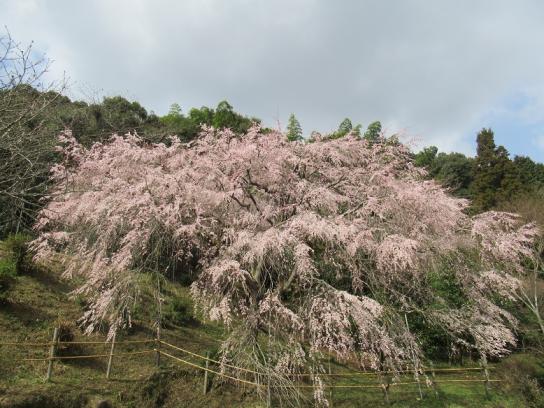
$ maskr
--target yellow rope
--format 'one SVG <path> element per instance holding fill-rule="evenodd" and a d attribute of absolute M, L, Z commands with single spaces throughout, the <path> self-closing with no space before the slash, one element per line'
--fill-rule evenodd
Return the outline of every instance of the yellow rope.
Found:
<path fill-rule="evenodd" d="M 461 368 L 459 369 L 453 368 L 442 368 L 434 369 L 435 372 L 446 371 L 453 371 L 451 372 L 460 371 L 481 371 L 485 368 L 479 367 L 469 367 L 465 368 Z M 487 369 L 491 370 L 497 368 L 493 366 L 488 366 Z M 428 369 L 423 370 L 427 372 L 433 371 L 434 370 Z"/>
<path fill-rule="evenodd" d="M 101 342 L 95 341 L 61 341 L 57 343 L 60 344 L 101 344 L 105 345 L 108 344 L 112 344 L 110 343 L 105 341 Z M 143 343 L 154 343 L 157 341 L 155 340 L 127 340 L 123 341 L 116 341 L 115 344 L 124 344 Z"/>
<path fill-rule="evenodd" d="M 51 357 L 43 358 L 29 358 L 17 359 L 14 361 L 44 361 L 53 360 L 76 359 L 85 359 L 103 357 L 109 357 L 110 355 L 109 353 L 107 354 L 84 355 L 74 356 L 57 356 L 50 358 Z M 157 351 L 155 350 L 150 350 L 131 352 L 114 353 L 112 356 L 118 356 L 139 354 L 153 353 Z"/>
<path fill-rule="evenodd" d="M 87 355 L 81 356 L 63 356 L 53 357 L 53 359 L 82 359 L 89 358 L 104 357 L 108 357 L 110 356 L 109 352 L 108 354 Z M 143 350 L 145 351 L 127 352 L 110 354 L 113 356 L 124 356 L 129 355 L 144 354 L 156 352 L 156 350 Z"/>
<path fill-rule="evenodd" d="M 266 375 L 266 374 L 245 368 L 239 367 L 225 363 L 221 363 L 220 361 L 212 359 L 179 347 L 161 340 L 159 342 L 165 345 L 198 358 L 205 360 L 224 366 L 238 370 L 260 375 Z M 410 374 L 414 372 L 413 370 L 400 370 L 398 371 L 386 371 L 378 372 L 380 371 L 372 372 L 358 371 L 351 373 L 324 373 L 318 375 L 322 376 L 345 376 L 368 375 L 391 374 L 403 373 Z M 466 368 L 442 368 L 430 369 L 426 368 L 419 371 L 426 372 L 441 372 L 443 371 L 456 372 L 475 371 L 473 370 L 481 371 L 482 367 L 468 367 Z M 299 374 L 293 373 L 287 375 L 292 376 L 312 376 L 316 374 L 302 373 Z M 496 367 L 488 366 L 488 369 L 493 369 Z"/>
<path fill-rule="evenodd" d="M 161 340 L 160 343 L 180 351 L 201 359 L 210 361 L 211 362 L 224 366 L 238 370 L 248 372 L 253 374 L 262 375 L 266 375 L 266 374 L 258 372 L 245 368 L 239 367 L 225 363 L 221 363 L 221 362 L 198 354 L 181 348 L 168 343 Z"/>
<path fill-rule="evenodd" d="M 432 381 L 438 384 L 440 383 L 444 383 L 463 382 L 503 382 L 504 380 L 495 379 L 483 380 L 462 379 L 461 379 L 453 379 L 449 380 L 444 380 Z"/>
<path fill-rule="evenodd" d="M 60 341 L 55 343 L 51 342 L 39 343 L 31 343 L 9 342 L 0 342 L 0 346 L 13 346 L 11 345 L 20 346 L 50 346 L 54 344 L 98 344 L 105 345 L 110 343 L 104 341 Z M 125 341 L 117 341 L 114 343 L 119 344 L 145 343 L 153 343 L 157 340 L 127 340 Z"/>
<path fill-rule="evenodd" d="M 223 363 L 219 361 L 193 352 L 174 345 L 165 341 L 159 340 L 159 342 L 167 346 L 195 357 L 237 370 L 258 375 L 266 376 L 266 374 L 249 369 L 232 365 L 227 363 Z M 317 375 L 325 377 L 343 377 L 388 374 L 398 374 L 400 373 L 409 374 L 413 373 L 413 370 L 401 370 L 399 371 L 392 371 L 372 372 L 358 371 L 350 373 L 322 373 Z M 6 342 L 0 343 L 0 346 L 6 345 L 29 346 L 46 346 L 66 344 L 108 344 L 107 342 L 89 341 L 68 341 L 64 342 L 30 343 Z M 422 369 L 421 372 L 456 372 L 481 371 L 482 367 L 468 367 L 466 368 L 448 368 Z M 68 359 L 82 359 L 103 357 L 107 357 L 111 354 L 97 354 L 93 355 L 73 356 L 60 356 L 52 358 L 57 360 Z M 116 342 L 116 344 L 145 343 L 149 343 L 156 342 L 156 340 L 127 340 Z M 116 356 L 135 354 L 142 354 L 156 352 L 156 350 L 148 350 L 146 351 L 119 353 L 112 354 Z M 291 377 L 307 377 L 315 375 L 310 373 L 293 373 L 287 375 Z M 16 361 L 47 361 L 51 358 L 23 358 Z M 207 370 L 237 381 L 247 382 L 238 378 L 219 373 L 209 369 Z M 487 380 L 449 380 L 449 382 L 456 382 L 485 381 Z M 181 359 L 179 360 L 193 366 L 203 368 L 199 366 Z M 178 358 L 161 351 L 161 353 L 176 359 Z M 417 384 L 417 382 L 412 383 L 391 383 L 394 384 Z M 494 369 L 495 367 L 489 365 L 488 369 Z M 257 385 L 256 383 L 248 382 L 250 384 Z M 491 381 L 500 381 L 498 380 L 488 380 Z M 344 388 L 349 386 L 340 386 Z M 352 386 L 356 388 L 361 386 Z M 446 381 L 438 381 L 442 383 Z"/>
<path fill-rule="evenodd" d="M 226 378 L 228 378 L 239 382 L 248 384 L 260 387 L 264 385 L 257 383 L 249 381 L 235 377 L 230 376 L 219 372 L 208 368 L 202 367 L 196 364 L 192 363 L 180 358 L 174 356 L 170 354 L 163 351 L 160 351 L 160 353 L 188 365 L 198 369 L 210 372 Z"/>
<path fill-rule="evenodd" d="M 11 342 L 8 342 L 4 343 L 0 343 L 0 346 L 9 346 L 13 345 L 30 346 L 49 346 L 53 343 L 50 342 L 46 343 L 23 343 Z"/>
<path fill-rule="evenodd" d="M 375 371 L 369 372 L 361 371 L 341 373 L 320 373 L 316 375 L 323 376 L 331 377 L 340 376 L 338 377 L 345 376 L 370 375 L 391 374 L 403 374 L 407 375 L 415 373 L 413 370 L 401 370 L 397 371 Z M 446 368 L 442 369 L 423 369 L 419 372 L 440 372 L 444 371 L 453 372 L 462 372 L 475 370 L 482 371 L 482 368 L 469 368 L 453 369 Z M 312 376 L 315 374 L 305 373 L 301 373 L 299 374 L 293 373 L 287 375 L 292 376 Z M 488 369 L 494 369 L 494 367 L 488 367 Z"/>
<path fill-rule="evenodd" d="M 182 363 L 201 370 L 210 372 L 223 377 L 239 382 L 259 387 L 264 386 L 258 383 L 231 376 L 208 368 L 206 368 L 172 355 L 166 352 L 154 349 L 142 351 L 116 353 L 110 355 L 114 356 L 121 356 L 142 354 L 159 352 L 164 355 Z M 28 358 L 16 360 L 17 361 L 42 361 L 72 359 L 82 359 L 102 357 L 109 357 L 109 354 L 102 354 L 75 356 L 58 356 L 51 358 Z M 460 379 L 453 379 L 449 380 L 434 380 L 433 383 L 437 384 L 466 382 L 500 382 L 503 380 L 495 379 L 486 380 Z M 383 388 L 383 385 L 341 385 L 323 384 L 323 387 L 330 388 Z M 197 357 L 218 363 L 216 360 L 210 359 L 161 341 L 164 344 Z M 421 384 L 418 382 L 397 382 L 388 384 L 388 386 L 410 385 Z M 295 386 L 285 386 L 283 387 L 304 388 L 316 388 L 316 385 L 299 385 Z M 351 375 L 348 373 L 339 373 L 335 374 L 318 374 L 322 376 L 345 375 Z M 229 366 L 231 367 L 257 374 L 257 372 L 234 366 Z M 445 369 L 449 371 L 461 371 L 464 369 Z M 375 374 L 373 373 L 367 373 L 360 372 L 352 374 Z M 283 386 L 273 386 L 273 388 L 278 388 Z M 300 376 L 305 375 L 311 374 L 300 374 Z"/>
<path fill-rule="evenodd" d="M 12 361 L 47 361 L 50 359 L 48 358 L 25 358 L 21 359 L 15 359 Z"/>
<path fill-rule="evenodd" d="M 384 385 L 366 385 L 362 384 L 354 385 L 337 385 L 323 384 L 322 387 L 327 388 L 384 388 Z M 443 381 L 440 381 L 440 383 L 456 382 L 500 382 L 503 380 L 447 380 Z M 272 385 L 271 388 L 318 388 L 314 385 L 301 385 L 287 386 L 289 385 L 281 386 L 276 386 Z M 422 384 L 414 381 L 415 382 L 403 382 L 391 383 L 387 386 L 411 385 Z"/>

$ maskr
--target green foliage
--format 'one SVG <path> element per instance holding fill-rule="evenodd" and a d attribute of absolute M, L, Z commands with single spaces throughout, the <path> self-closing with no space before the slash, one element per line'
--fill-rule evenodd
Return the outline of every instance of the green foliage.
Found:
<path fill-rule="evenodd" d="M 158 129 L 159 133 L 177 135 L 181 140 L 186 142 L 198 137 L 202 125 L 213 126 L 217 128 L 228 128 L 232 130 L 237 134 L 246 132 L 254 123 L 260 123 L 260 119 L 246 117 L 234 111 L 233 107 L 226 101 L 221 101 L 215 110 L 211 108 L 204 106 L 199 109 L 192 107 L 187 116 L 183 115 L 180 105 L 176 103 L 171 105 L 169 113 L 159 119 L 162 129 Z"/>
<path fill-rule="evenodd" d="M 199 109 L 195 108 L 192 108 L 189 113 L 189 117 L 190 121 L 194 124 L 201 125 L 205 124 L 211 126 L 214 121 L 214 110 L 205 106 L 204 106 Z"/>
<path fill-rule="evenodd" d="M 146 109 L 142 107 L 139 103 L 135 101 L 131 102 L 120 96 L 113 97 L 109 97 L 104 99 L 102 103 L 101 109 L 103 113 L 102 118 L 104 128 L 123 129 L 138 128 L 145 123 L 148 116 Z"/>
<path fill-rule="evenodd" d="M 414 164 L 419 167 L 429 167 L 429 168 L 433 165 L 437 155 L 438 149 L 436 146 L 431 146 L 423 149 L 415 155 L 414 160 Z"/>
<path fill-rule="evenodd" d="M 417 153 L 414 157 L 414 165 L 421 167 L 425 167 L 428 171 L 430 176 L 438 181 L 445 187 L 449 189 L 453 195 L 466 198 L 471 198 L 471 184 L 473 180 L 474 159 L 467 157 L 463 154 L 459 153 L 446 153 L 442 152 L 438 153 L 438 149 L 434 146 L 430 146 Z"/>
<path fill-rule="evenodd" d="M 160 123 L 166 126 L 167 128 L 172 129 L 178 128 L 183 126 L 185 119 L 181 112 L 182 112 L 180 105 L 174 102 L 171 106 L 168 114 L 160 118 Z"/>
<path fill-rule="evenodd" d="M 444 361 L 448 359 L 448 355 L 451 345 L 450 335 L 441 327 L 430 322 L 420 313 L 411 313 L 407 315 L 410 329 L 413 333 L 415 333 L 422 343 L 422 349 L 425 350 L 425 356 L 430 359 L 437 361 Z"/>
<path fill-rule="evenodd" d="M 428 358 L 438 361 L 444 361 L 450 358 L 451 345 L 453 340 L 447 330 L 441 325 L 429 320 L 429 312 L 446 309 L 460 309 L 470 303 L 470 299 L 466 296 L 466 291 L 459 280 L 457 274 L 458 269 L 465 265 L 467 260 L 477 269 L 480 261 L 476 252 L 467 249 L 460 252 L 452 252 L 441 257 L 437 262 L 430 265 L 425 278 L 433 300 L 425 311 L 416 310 L 408 315 L 408 319 L 410 328 L 422 342 L 422 348 Z"/>
<path fill-rule="evenodd" d="M 15 264 L 15 272 L 19 275 L 29 273 L 32 268 L 32 262 L 28 250 L 28 244 L 31 239 L 30 236 L 23 234 L 11 234 L 4 242 L 4 248 L 8 253 L 9 259 Z"/>
<path fill-rule="evenodd" d="M 501 202 L 509 200 L 522 189 L 522 186 L 518 170 L 509 159 L 507 150 L 502 146 L 496 147 L 494 140 L 494 135 L 491 129 L 482 129 L 477 136 L 477 155 L 474 164 L 474 179 L 471 185 L 474 210 L 479 211 L 484 211 L 495 207 Z"/>
<path fill-rule="evenodd" d="M 0 91 L 0 103 L 5 100 L 7 111 L 23 110 L 34 103 L 37 99 L 41 100 L 44 107 L 28 117 L 0 143 L 0 163 L 7 163 L 0 174 L 0 239 L 14 232 L 31 230 L 37 212 L 43 203 L 39 199 L 47 193 L 49 185 L 49 169 L 62 158 L 53 148 L 58 144 L 57 135 L 66 128 L 71 129 L 75 138 L 81 143 L 86 146 L 109 139 L 114 132 L 121 134 L 136 131 L 140 137 L 149 142 L 168 142 L 167 136 L 176 134 L 182 141 L 187 142 L 197 137 L 203 124 L 218 127 L 228 127 L 236 133 L 246 132 L 255 123 L 260 123 L 260 119 L 247 117 L 236 112 L 227 101 L 221 101 L 215 110 L 205 106 L 199 109 L 191 109 L 186 117 L 177 103 L 173 104 L 168 114 L 161 117 L 149 112 L 136 101 L 130 101 L 120 96 L 107 97 L 100 102 L 90 104 L 82 101 L 73 101 L 57 92 L 41 92 L 28 85 L 20 85 L 10 93 L 9 97 L 2 97 L 7 91 Z M 4 115 L 0 120 L 0 124 L 12 119 Z M 18 142 L 11 147 L 13 141 Z M 6 175 L 3 179 L 1 173 Z"/>
<path fill-rule="evenodd" d="M 194 325 L 198 323 L 193 314 L 193 305 L 189 298 L 180 296 L 171 296 L 164 305 L 162 310 L 164 323 L 172 326 L 181 326 Z"/>
<path fill-rule="evenodd" d="M 353 128 L 353 126 L 351 121 L 349 118 L 345 118 L 339 125 L 337 133 L 342 134 L 340 135 L 345 135 L 350 132 Z"/>
<path fill-rule="evenodd" d="M 376 121 L 369 124 L 363 136 L 363 138 L 371 143 L 375 143 L 379 138 L 381 134 L 382 130 L 382 126 L 380 121 Z"/>
<path fill-rule="evenodd" d="M 442 258 L 440 263 L 433 268 L 427 275 L 428 284 L 436 296 L 440 298 L 445 303 L 439 302 L 436 307 L 450 306 L 456 308 L 460 308 L 470 300 L 465 295 L 461 284 L 457 278 L 456 270 L 460 263 L 457 262 L 458 257 L 474 258 L 474 255 L 468 253 L 464 254 L 451 254 Z"/>
<path fill-rule="evenodd" d="M 460 153 L 439 153 L 433 163 L 430 170 L 430 174 L 441 183 L 441 184 L 450 189 L 454 195 L 462 197 L 469 197 L 471 184 L 473 180 L 473 160 Z"/>
<path fill-rule="evenodd" d="M 0 303 L 3 303 L 5 301 L 8 291 L 13 284 L 15 280 L 16 274 L 16 266 L 14 261 L 10 259 L 0 258 Z"/>
<path fill-rule="evenodd" d="M 536 163 L 528 157 L 524 156 L 515 156 L 513 160 L 513 164 L 519 174 L 521 182 L 528 190 L 535 191 L 539 190 L 544 189 L 544 164 L 540 163 Z"/>
<path fill-rule="evenodd" d="M 173 103 L 170 107 L 170 109 L 168 115 L 174 116 L 177 117 L 181 117 L 182 115 L 182 111 L 181 106 L 177 103 Z"/>
<path fill-rule="evenodd" d="M 7 295 L 8 290 L 13 284 L 17 276 L 30 272 L 32 269 L 32 262 L 28 253 L 28 242 L 30 238 L 28 236 L 21 234 L 15 234 L 9 236 L 2 244 L 2 250 L 0 253 L 0 302 L 4 301 Z"/>
<path fill-rule="evenodd" d="M 535 222 L 542 227 L 544 227 L 544 188 L 541 189 L 530 191 L 517 195 L 509 201 L 501 204 L 498 208 L 501 210 L 518 213 L 523 217 L 526 222 Z"/>
<path fill-rule="evenodd" d="M 354 127 L 350 119 L 346 117 L 340 124 L 336 132 L 332 133 L 329 137 L 331 139 L 337 139 L 345 136 L 350 133 L 356 137 L 360 137 L 362 125 L 359 124 Z"/>
<path fill-rule="evenodd" d="M 301 141 L 303 138 L 302 133 L 302 129 L 300 123 L 297 119 L 293 113 L 289 116 L 287 128 L 287 139 L 290 141 Z"/>
<path fill-rule="evenodd" d="M 361 136 L 361 132 L 362 126 L 361 124 L 357 124 L 352 130 L 352 134 L 358 138 L 362 137 Z"/>
<path fill-rule="evenodd" d="M 435 179 L 457 196 L 468 198 L 473 201 L 472 212 L 479 212 L 491 209 L 506 208 L 512 208 L 514 202 L 524 207 L 522 200 L 534 201 L 529 198 L 539 196 L 539 191 L 544 191 L 544 164 L 536 163 L 527 157 L 517 156 L 511 160 L 506 149 L 502 146 L 496 146 L 492 129 L 484 129 L 477 135 L 477 155 L 474 159 L 459 153 L 438 153 L 438 149 L 434 146 L 427 147 L 414 155 L 414 165 L 427 168 L 430 177 Z"/>
<path fill-rule="evenodd" d="M 533 354 L 517 354 L 509 357 L 500 363 L 498 369 L 503 381 L 505 388 L 510 392 L 514 392 L 524 396 L 526 402 L 528 407 L 544 407 L 544 394 L 543 390 L 544 382 L 544 361 L 541 356 L 536 356 Z"/>

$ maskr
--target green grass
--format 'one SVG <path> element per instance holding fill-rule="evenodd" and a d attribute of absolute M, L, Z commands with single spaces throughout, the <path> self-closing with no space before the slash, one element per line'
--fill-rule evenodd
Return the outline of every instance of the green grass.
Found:
<path fill-rule="evenodd" d="M 83 360 L 66 360 L 54 363 L 52 381 L 44 383 L 47 366 L 45 361 L 19 361 L 23 358 L 47 356 L 47 347 L 32 347 L 0 346 L 0 408 L 35 407 L 94 407 L 99 400 L 110 400 L 114 407 L 138 408 L 143 407 L 263 407 L 253 388 L 220 383 L 211 375 L 212 384 L 207 395 L 203 395 L 203 372 L 197 369 L 180 365 L 163 355 L 161 370 L 156 369 L 154 353 L 114 358 L 111 380 L 105 378 L 107 358 Z M 8 291 L 6 300 L 0 307 L 0 342 L 46 342 L 51 340 L 53 329 L 61 321 L 73 324 L 75 340 L 89 341 L 94 340 L 102 341 L 105 337 L 104 332 L 85 337 L 74 325 L 83 312 L 84 300 L 69 297 L 72 286 L 60 278 L 60 266 L 47 269 L 35 269 L 31 273 L 18 276 Z M 502 386 L 492 385 L 491 398 L 486 399 L 483 383 L 438 384 L 436 396 L 433 389 L 423 386 L 424 399 L 420 399 L 417 385 L 393 386 L 388 394 L 392 407 L 525 407 L 522 394 L 504 390 Z M 167 282 L 164 291 L 168 322 L 161 335 L 164 340 L 201 354 L 216 351 L 225 332 L 220 325 L 200 323 L 192 317 L 190 297 L 187 288 Z M 333 407 L 385 406 L 382 390 L 374 388 L 339 388 L 325 391 L 328 397 L 332 396 Z M 153 339 L 156 333 L 150 323 L 155 308 L 141 308 L 137 314 L 133 328 L 118 336 L 118 341 L 129 340 Z M 357 385 L 377 385 L 376 377 L 357 377 L 336 379 L 334 384 Z M 78 354 L 108 353 L 110 345 L 82 345 L 76 350 Z M 138 351 L 151 346 L 138 344 L 117 344 L 116 352 Z M 438 379 L 461 379 L 466 374 L 452 373 L 439 375 Z M 333 372 L 348 371 L 352 368 L 333 362 Z M 311 406 L 311 390 L 305 389 L 303 393 L 308 397 L 304 406 Z M 197 364 L 203 361 L 172 352 Z M 152 302 L 152 293 L 143 293 L 148 302 Z M 481 378 L 480 372 L 473 372 L 469 378 Z M 400 380 L 408 382 L 414 380 L 408 376 Z"/>

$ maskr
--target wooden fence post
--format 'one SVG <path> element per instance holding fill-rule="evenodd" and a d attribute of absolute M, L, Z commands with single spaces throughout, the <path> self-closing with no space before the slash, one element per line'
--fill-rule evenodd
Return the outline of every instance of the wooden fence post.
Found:
<path fill-rule="evenodd" d="M 419 372 L 417 371 L 417 367 L 414 360 L 414 377 L 417 383 L 418 388 L 421 401 L 423 399 L 423 395 L 421 387 L 420 380 Z"/>
<path fill-rule="evenodd" d="M 53 361 L 55 356 L 57 341 L 58 343 L 58 334 L 59 330 L 58 328 L 54 328 L 52 343 L 50 347 L 49 358 L 48 368 L 47 370 L 46 381 L 50 381 L 51 375 L 52 375 Z"/>
<path fill-rule="evenodd" d="M 160 354 L 161 338 L 160 322 L 159 321 L 157 328 L 156 350 L 156 365 L 159 369 L 160 366 L 161 358 Z"/>
<path fill-rule="evenodd" d="M 490 398 L 489 381 L 489 372 L 487 366 L 487 360 L 485 356 L 484 355 L 481 359 L 480 363 L 484 377 L 484 385 L 485 389 L 486 397 L 489 401 Z"/>
<path fill-rule="evenodd" d="M 329 380 L 330 384 L 333 385 L 333 378 L 331 368 L 331 357 L 329 356 L 328 364 L 328 368 Z M 332 408 L 333 406 L 333 389 L 334 389 L 331 385 L 330 390 L 330 405 L 328 405 Z"/>
<path fill-rule="evenodd" d="M 388 377 L 383 372 L 379 374 L 379 376 L 380 384 L 383 392 L 384 400 L 387 406 L 390 406 L 389 393 L 389 389 L 390 385 Z"/>
<path fill-rule="evenodd" d="M 413 349 L 411 347 L 411 350 L 413 358 L 413 362 L 414 368 L 413 366 L 414 375 L 414 379 L 416 380 L 418 387 L 420 397 L 421 401 L 423 399 L 423 395 L 420 382 L 419 374 L 417 370 L 418 368 L 417 360 L 416 355 Z M 409 323 L 408 322 L 406 313 L 404 313 L 406 328 L 409 333 L 410 333 Z"/>
<path fill-rule="evenodd" d="M 108 361 L 106 376 L 107 379 L 111 378 L 110 377 L 111 370 L 114 351 L 116 338 L 116 333 L 114 333 L 111 346 L 110 353 Z"/>
<path fill-rule="evenodd" d="M 207 394 L 208 384 L 208 373 L 209 359 L 208 361 L 209 354 L 210 353 L 206 352 L 206 356 L 205 365 L 206 370 L 204 372 L 204 381 L 203 394 L 205 395 Z"/>
<path fill-rule="evenodd" d="M 270 377 L 270 372 L 268 372 L 267 375 L 267 408 L 269 408 L 272 406 L 271 403 L 271 392 Z"/>
<path fill-rule="evenodd" d="M 434 364 L 431 360 L 430 362 L 431 371 L 432 381 L 432 386 L 436 397 L 438 398 L 438 394 L 436 386 L 436 381 L 435 383 L 436 377 L 434 368 Z"/>

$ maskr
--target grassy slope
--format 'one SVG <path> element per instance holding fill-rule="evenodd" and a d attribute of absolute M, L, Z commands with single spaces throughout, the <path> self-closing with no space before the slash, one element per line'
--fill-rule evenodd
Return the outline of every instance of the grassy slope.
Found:
<path fill-rule="evenodd" d="M 205 397 L 202 392 L 203 376 L 201 371 L 176 365 L 163 356 L 163 368 L 159 373 L 155 367 L 154 354 L 145 354 L 114 360 L 112 380 L 105 380 L 106 358 L 87 360 L 66 360 L 55 364 L 52 381 L 46 384 L 43 380 L 46 372 L 46 361 L 16 361 L 23 357 L 46 357 L 46 349 L 37 347 L 32 351 L 10 346 L 0 346 L 0 407 L 94 407 L 99 400 L 108 399 L 116 407 L 263 407 L 252 390 L 230 385 L 214 386 Z M 8 302 L 0 306 L 0 341 L 43 342 L 50 340 L 53 328 L 58 320 L 75 322 L 82 312 L 81 305 L 66 295 L 72 288 L 58 278 L 59 271 L 35 272 L 32 276 L 19 276 L 9 295 Z M 390 393 L 391 406 L 406 407 L 519 407 L 524 405 L 518 396 L 507 396 L 494 386 L 491 400 L 486 400 L 483 385 L 479 383 L 439 385 L 439 398 L 430 390 L 424 390 L 425 398 L 420 402 L 417 386 L 396 387 Z M 184 327 L 173 327 L 163 330 L 162 337 L 175 344 L 200 353 L 217 349 L 217 340 L 223 333 L 220 327 L 209 325 L 191 325 Z M 333 395 L 333 407 L 383 406 L 383 396 L 379 389 L 335 389 Z M 153 339 L 153 327 L 137 321 L 134 328 L 119 339 Z M 78 354 L 107 353 L 110 347 L 105 345 L 84 345 L 74 352 Z M 188 297 L 186 288 L 171 284 L 166 291 L 171 296 Z M 146 345 L 118 345 L 118 352 L 142 350 Z M 358 380 L 344 380 L 342 384 L 375 384 L 375 380 L 362 378 Z M 104 334 L 86 337 L 76 330 L 76 340 L 103 340 Z M 334 366 L 333 371 L 344 371 L 346 367 Z M 448 378 L 461 378 L 453 374 Z"/>

